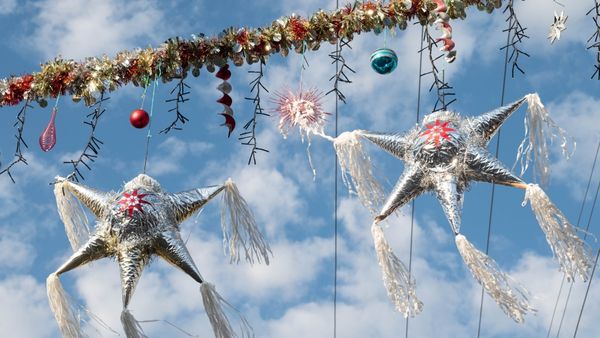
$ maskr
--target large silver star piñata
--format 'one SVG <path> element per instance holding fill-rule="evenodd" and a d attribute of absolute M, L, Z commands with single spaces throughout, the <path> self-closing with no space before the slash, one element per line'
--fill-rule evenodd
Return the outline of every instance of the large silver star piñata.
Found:
<path fill-rule="evenodd" d="M 525 183 L 508 169 L 485 148 L 504 121 L 524 102 L 525 98 L 511 104 L 479 116 L 464 118 L 455 113 L 446 111 L 436 112 L 426 116 L 421 124 L 406 134 L 390 134 L 363 132 L 359 134 L 405 162 L 405 169 L 375 220 L 382 221 L 398 208 L 404 205 L 424 192 L 433 191 L 438 199 L 455 234 L 459 234 L 461 219 L 461 212 L 464 192 L 470 181 L 480 181 L 525 188 Z"/>
<path fill-rule="evenodd" d="M 457 113 L 446 111 L 438 111 L 425 116 L 421 124 L 404 134 L 377 133 L 361 130 L 344 133 L 333 139 L 345 182 L 349 184 L 347 173 L 352 180 L 352 184 L 363 204 L 371 209 L 376 215 L 371 229 L 375 243 L 375 248 L 388 294 L 398 310 L 406 316 L 413 316 L 421 311 L 422 304 L 415 295 L 415 282 L 406 266 L 396 257 L 386 240 L 380 223 L 396 210 L 422 194 L 430 191 L 435 194 L 453 230 L 457 247 L 462 257 L 474 276 L 502 309 L 516 321 L 521 322 L 527 312 L 532 310 L 525 296 L 526 292 L 498 267 L 494 260 L 474 247 L 460 232 L 462 208 L 464 193 L 470 183 L 476 181 L 512 186 L 525 190 L 525 202 L 529 202 L 552 250 L 567 278 L 572 279 L 577 273 L 586 281 L 591 264 L 591 257 L 585 243 L 576 235 L 577 231 L 538 185 L 526 183 L 515 175 L 486 149 L 489 142 L 509 116 L 518 109 L 525 100 L 529 102 L 528 121 L 536 121 L 536 130 L 530 131 L 542 135 L 547 132 L 540 129 L 542 124 L 557 127 L 547 114 L 536 94 L 529 94 L 522 99 L 478 116 L 462 117 Z M 383 192 L 372 175 L 369 159 L 360 145 L 360 138 L 365 138 L 404 162 L 404 171 L 384 203 Z M 529 148 L 544 149 L 534 157 L 547 158 L 546 143 L 539 147 L 536 143 Z M 537 164 L 542 169 L 547 170 L 546 166 Z"/>
<path fill-rule="evenodd" d="M 51 275 L 53 282 L 60 275 L 92 261 L 108 257 L 116 258 L 120 269 L 123 309 L 126 311 L 143 270 L 154 256 L 160 257 L 184 272 L 201 285 L 205 306 L 217 337 L 228 337 L 233 335 L 227 319 L 221 316 L 220 310 L 216 311 L 217 315 L 212 316 L 210 312 L 216 306 L 213 304 L 222 300 L 216 293 L 210 284 L 205 283 L 192 258 L 180 233 L 180 224 L 202 208 L 206 203 L 223 191 L 225 195 L 224 202 L 230 209 L 223 215 L 222 220 L 231 217 L 231 229 L 222 228 L 233 261 L 239 261 L 240 250 L 251 263 L 256 258 L 259 262 L 263 260 L 268 264 L 270 251 L 268 244 L 263 239 L 245 202 L 231 180 L 222 185 L 196 189 L 175 193 L 167 193 L 156 180 L 142 173 L 125 184 L 121 192 L 102 192 L 61 178 L 57 179 L 55 190 L 59 212 L 66 226 L 70 241 L 75 251 L 70 258 Z M 73 202 L 68 200 L 69 193 L 90 210 L 97 219 L 95 231 L 88 237 L 84 229 L 72 230 L 82 215 L 76 216 L 72 209 Z M 63 317 L 64 301 L 57 296 L 52 297 L 49 290 L 49 298 L 58 298 L 59 305 L 51 305 L 64 336 L 79 336 L 79 327 L 72 317 Z"/>

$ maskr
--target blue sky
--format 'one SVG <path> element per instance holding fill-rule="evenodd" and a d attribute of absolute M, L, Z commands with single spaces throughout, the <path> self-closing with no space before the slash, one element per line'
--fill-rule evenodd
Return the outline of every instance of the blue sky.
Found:
<path fill-rule="evenodd" d="M 298 132 L 282 139 L 275 117 L 260 119 L 258 142 L 271 153 L 258 155 L 258 165 L 246 166 L 249 150 L 220 128 L 218 79 L 203 70 L 199 78 L 190 78 L 191 100 L 182 107 L 190 121 L 181 132 L 157 134 L 172 118 L 164 101 L 174 84 L 159 84 L 156 96 L 148 172 L 172 192 L 219 183 L 232 176 L 251 206 L 275 254 L 270 266 L 231 265 L 223 254 L 219 224 L 220 203 L 216 199 L 182 228 L 192 255 L 203 277 L 216 284 L 222 295 L 246 314 L 258 337 L 331 337 L 333 333 L 333 150 L 330 143 L 314 138 L 311 149 L 317 176 L 314 180 Z M 264 26 L 280 16 L 295 13 L 305 16 L 321 8 L 334 9 L 334 1 L 174 1 L 26 1 L 1 0 L 0 25 L 3 32 L 0 76 L 36 71 L 41 63 L 58 55 L 75 59 L 139 47 L 155 46 L 167 38 L 202 32 L 210 36 L 229 26 Z M 36 140 L 50 117 L 50 108 L 29 110 L 25 136 L 30 147 L 26 155 L 31 165 L 14 170 L 16 186 L 5 176 L 0 177 L 0 330 L 14 337 L 58 337 L 58 332 L 46 299 L 44 278 L 68 257 L 71 251 L 56 209 L 50 183 L 55 175 L 67 175 L 70 168 L 61 162 L 78 156 L 87 139 L 86 108 L 65 98 L 59 103 L 57 147 L 47 154 L 40 151 Z M 527 73 L 507 81 L 506 102 L 511 102 L 531 92 L 538 92 L 554 119 L 576 139 L 578 149 L 570 162 L 553 155 L 551 183 L 546 192 L 572 222 L 576 221 L 600 132 L 598 112 L 600 82 L 591 79 L 595 55 L 584 46 L 595 26 L 585 14 L 593 2 L 566 1 L 567 27 L 560 40 L 551 46 L 546 38 L 553 12 L 562 8 L 552 1 L 531 0 L 515 4 L 516 13 L 531 38 L 522 45 L 531 56 L 520 63 Z M 423 313 L 410 320 L 410 337 L 467 337 L 476 336 L 480 288 L 467 271 L 454 246 L 449 226 L 434 196 L 426 195 L 417 199 L 413 263 L 418 295 L 425 305 Z M 496 188 L 490 255 L 530 292 L 537 314 L 527 316 L 524 324 L 513 323 L 486 295 L 481 337 L 538 337 L 547 331 L 562 275 L 529 208 L 520 206 L 524 192 L 505 187 Z M 383 45 L 383 35 L 358 35 L 344 55 L 356 74 L 350 75 L 354 83 L 341 87 L 349 101 L 339 109 L 339 130 L 404 131 L 414 125 L 417 96 L 419 26 L 412 26 L 388 38 L 388 46 L 399 54 L 399 66 L 391 76 L 379 76 L 369 68 L 369 53 Z M 339 203 L 338 337 L 398 337 L 404 333 L 404 319 L 394 310 L 385 293 L 370 236 L 371 215 L 340 184 Z M 442 65 L 458 99 L 450 108 L 466 115 L 477 115 L 500 105 L 505 17 L 499 10 L 491 16 L 471 9 L 466 20 L 452 22 L 458 58 L 454 64 Z M 127 86 L 112 94 L 96 135 L 104 142 L 99 160 L 86 175 L 85 184 L 103 190 L 116 190 L 142 170 L 146 130 L 134 130 L 128 123 L 129 112 L 139 106 L 142 89 Z M 139 320 L 163 319 L 199 336 L 211 336 L 196 283 L 184 274 L 158 259 L 144 273 L 129 308 Z M 118 268 L 114 261 L 105 259 L 62 276 L 67 290 L 118 332 L 121 303 Z M 484 249 L 491 185 L 475 183 L 465 197 L 462 231 L 479 249 Z M 293 53 L 286 58 L 273 56 L 265 69 L 265 84 L 272 94 L 262 97 L 267 108 L 272 109 L 273 92 L 299 85 L 301 57 Z M 334 46 L 324 44 L 320 50 L 306 55 L 311 67 L 303 73 L 304 84 L 327 92 L 333 85 L 327 81 L 335 71 L 328 56 Z M 232 69 L 234 109 L 239 131 L 253 110 L 247 101 L 253 65 Z M 387 237 L 399 257 L 408 262 L 410 208 L 387 220 Z M 499 158 L 511 166 L 523 133 L 524 107 L 503 126 Z M 402 164 L 375 147 L 368 147 L 378 176 L 388 190 L 402 171 Z M 0 161 L 6 166 L 14 149 L 13 124 L 18 107 L 3 107 L 0 116 Z M 592 284 L 578 337 L 600 337 L 594 315 L 600 311 L 600 283 Z M 572 335 L 586 285 L 579 281 L 575 285 L 560 334 Z M 142 324 L 149 337 L 177 336 L 178 332 L 163 321 Z M 433 95 L 424 93 L 422 113 L 433 109 Z M 101 328 L 88 328 L 91 337 L 115 335 Z M 333 97 L 327 96 L 323 105 L 331 112 L 334 106 Z M 599 236 L 598 225 L 594 218 L 589 231 Z M 592 184 L 592 195 L 600 176 L 596 172 Z M 587 222 L 590 206 L 588 202 L 582 219 Z M 333 131 L 333 119 L 329 120 L 327 132 Z M 599 243 L 588 240 L 594 250 Z M 532 180 L 529 171 L 523 179 Z M 431 82 L 425 77 L 424 88 Z"/>

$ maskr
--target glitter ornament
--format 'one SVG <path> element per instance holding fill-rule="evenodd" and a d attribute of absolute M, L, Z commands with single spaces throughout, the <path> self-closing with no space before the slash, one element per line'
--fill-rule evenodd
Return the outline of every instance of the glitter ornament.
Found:
<path fill-rule="evenodd" d="M 150 117 L 149 115 L 145 110 L 141 109 L 135 109 L 130 115 L 130 122 L 133 127 L 140 129 L 144 128 L 148 125 L 150 121 Z"/>
<path fill-rule="evenodd" d="M 309 90 L 301 90 L 296 94 L 288 90 L 284 93 L 276 93 L 277 98 L 273 102 L 277 105 L 274 111 L 280 116 L 279 125 L 279 129 L 282 135 L 286 138 L 290 128 L 297 126 L 303 136 L 310 136 L 310 134 L 323 134 L 324 125 L 328 114 L 323 109 L 321 103 L 322 94 L 315 89 Z"/>
<path fill-rule="evenodd" d="M 40 147 L 44 152 L 48 152 L 55 146 L 56 142 L 56 133 L 55 120 L 57 112 L 57 108 L 53 108 L 52 111 L 50 120 L 47 126 L 39 138 L 39 143 Z"/>
<path fill-rule="evenodd" d="M 223 80 L 216 88 L 224 95 L 220 98 L 216 102 L 223 104 L 223 111 L 219 115 L 223 116 L 225 120 L 221 126 L 226 126 L 228 129 L 228 136 L 229 138 L 235 128 L 236 124 L 235 118 L 233 117 L 234 113 L 231 107 L 233 101 L 230 95 L 228 95 L 232 90 L 232 86 L 227 80 L 231 77 L 231 73 L 227 64 L 223 65 L 215 75 L 219 79 Z M 241 30 L 240 37 L 246 36 L 242 33 L 246 32 Z"/>
<path fill-rule="evenodd" d="M 257 226 L 247 205 L 231 179 L 220 185 L 174 193 L 167 193 L 156 180 L 143 173 L 125 184 L 121 192 L 102 192 L 57 176 L 54 191 L 60 216 L 65 225 L 66 232 L 74 252 L 69 259 L 47 278 L 47 286 L 50 305 L 64 337 L 82 337 L 79 315 L 75 313 L 76 306 L 71 301 L 60 283 L 59 276 L 88 263 L 105 258 L 114 258 L 120 267 L 123 310 L 121 320 L 127 337 L 144 337 L 138 331 L 139 324 L 127 309 L 143 271 L 155 256 L 161 258 L 185 273 L 199 284 L 204 306 L 217 338 L 237 337 L 222 307 L 231 307 L 201 275 L 194 262 L 180 233 L 180 225 L 196 213 L 208 202 L 222 192 L 225 208 L 222 212 L 222 226 L 225 250 L 230 254 L 232 263 L 239 263 L 241 256 L 251 263 L 255 261 L 269 263 L 270 249 Z M 88 208 L 97 219 L 95 230 L 91 232 L 80 204 Z M 242 338 L 253 336 L 247 322 L 241 317 Z"/>
<path fill-rule="evenodd" d="M 371 66 L 377 73 L 382 74 L 388 74 L 392 72 L 396 68 L 398 60 L 396 53 L 392 50 L 388 48 L 380 48 L 373 52 L 370 58 Z"/>

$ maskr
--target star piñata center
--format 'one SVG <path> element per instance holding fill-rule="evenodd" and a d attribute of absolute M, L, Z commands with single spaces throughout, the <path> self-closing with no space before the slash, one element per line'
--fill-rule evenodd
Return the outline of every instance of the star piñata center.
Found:
<path fill-rule="evenodd" d="M 437 119 L 434 124 L 426 125 L 427 130 L 423 131 L 418 137 L 427 137 L 424 143 L 430 143 L 434 142 L 436 147 L 440 147 L 440 137 L 446 140 L 450 140 L 450 136 L 448 133 L 456 130 L 448 126 L 449 121 L 441 123 Z"/>
<path fill-rule="evenodd" d="M 149 202 L 142 199 L 149 194 L 139 194 L 138 189 L 134 189 L 130 194 L 126 192 L 123 193 L 123 197 L 118 202 L 121 206 L 120 211 L 123 212 L 127 211 L 129 217 L 132 217 L 135 210 L 138 210 L 141 214 L 143 211 L 142 204 L 152 204 Z"/>

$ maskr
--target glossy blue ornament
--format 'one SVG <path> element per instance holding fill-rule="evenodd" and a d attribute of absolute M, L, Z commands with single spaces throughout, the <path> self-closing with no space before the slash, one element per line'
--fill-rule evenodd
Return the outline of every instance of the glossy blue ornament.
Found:
<path fill-rule="evenodd" d="M 371 54 L 370 60 L 371 66 L 377 73 L 382 74 L 388 74 L 392 72 L 396 68 L 398 60 L 396 53 L 392 50 L 388 48 L 379 48 Z"/>

